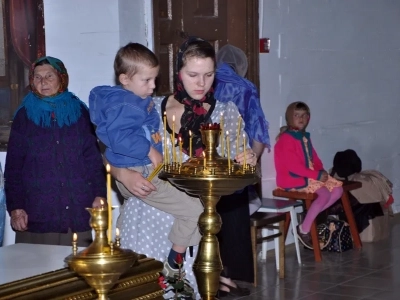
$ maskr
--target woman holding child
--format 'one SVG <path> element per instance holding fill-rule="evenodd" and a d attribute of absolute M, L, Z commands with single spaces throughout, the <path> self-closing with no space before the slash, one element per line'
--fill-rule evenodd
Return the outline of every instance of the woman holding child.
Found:
<path fill-rule="evenodd" d="M 184 156 L 184 160 L 188 158 L 190 140 L 192 136 L 193 155 L 202 156 L 203 146 L 201 139 L 200 128 L 201 123 L 219 123 L 221 118 L 224 118 L 224 131 L 229 131 L 228 142 L 230 143 L 231 155 L 239 163 L 243 163 L 245 155 L 247 164 L 255 165 L 257 159 L 250 148 L 237 155 L 236 142 L 239 114 L 237 107 L 233 102 L 223 103 L 214 98 L 213 86 L 216 67 L 214 48 L 207 42 L 198 38 L 189 38 L 180 48 L 177 58 L 177 64 L 175 82 L 175 94 L 162 98 L 154 98 L 155 107 L 162 116 L 166 116 L 166 130 L 172 135 L 171 127 L 175 126 L 175 131 L 182 139 Z M 164 261 L 166 254 L 165 249 L 159 249 L 159 245 L 164 248 L 168 245 L 166 229 L 171 226 L 172 220 L 168 214 L 146 205 L 134 198 L 130 198 L 123 206 L 118 226 L 121 226 L 121 239 L 125 239 L 126 245 L 137 251 Z M 135 196 L 144 198 L 156 189 L 154 185 L 146 180 L 141 174 L 124 168 L 113 168 L 113 175 Z M 248 290 L 238 288 L 233 281 L 226 279 L 225 285 L 230 286 L 231 293 L 244 296 L 249 294 Z M 186 278 L 195 284 L 191 268 L 193 257 L 187 257 L 185 265 L 189 266 L 186 270 Z M 248 233 L 248 267 L 252 269 L 252 261 L 249 228 Z M 238 136 L 244 136 L 243 125 Z M 171 140 L 164 138 L 170 146 Z M 247 223 L 237 225 L 249 227 Z M 241 151 L 245 148 L 241 144 L 239 150 Z M 225 287 L 225 292 L 229 293 L 229 288 Z M 163 133 L 162 123 L 159 132 Z M 175 136 L 174 142 L 175 146 L 177 141 Z M 243 244 L 236 245 L 243 248 Z M 247 259 L 245 256 L 240 259 Z M 248 149 L 248 145 L 243 145 Z"/>

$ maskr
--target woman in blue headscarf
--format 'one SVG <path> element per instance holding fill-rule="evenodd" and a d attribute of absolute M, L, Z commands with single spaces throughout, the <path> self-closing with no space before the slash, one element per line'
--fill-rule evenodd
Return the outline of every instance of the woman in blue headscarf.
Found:
<path fill-rule="evenodd" d="M 106 197 L 106 189 L 104 169 L 101 155 L 86 105 L 68 90 L 68 73 L 63 63 L 59 59 L 47 56 L 39 59 L 32 66 L 29 77 L 31 90 L 25 98 L 15 114 L 10 134 L 5 167 L 5 188 L 7 209 L 11 218 L 11 226 L 16 232 L 16 243 L 50 244 L 57 245 L 71 245 L 72 233 L 78 232 L 78 244 L 83 247 L 91 242 L 91 229 L 89 225 L 89 215 L 85 209 L 87 207 L 96 207 L 100 205 L 100 199 Z"/>

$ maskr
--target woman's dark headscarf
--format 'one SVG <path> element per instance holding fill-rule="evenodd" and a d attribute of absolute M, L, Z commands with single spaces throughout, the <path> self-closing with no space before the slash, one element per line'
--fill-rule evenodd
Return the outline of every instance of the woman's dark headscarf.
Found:
<path fill-rule="evenodd" d="M 192 144 L 194 156 L 202 156 L 203 148 L 203 144 L 201 138 L 200 125 L 205 123 L 210 122 L 210 117 L 215 107 L 214 90 L 212 86 L 205 96 L 200 100 L 198 100 L 191 98 L 184 88 L 184 86 L 180 75 L 180 71 L 187 59 L 194 58 L 211 58 L 214 62 L 215 66 L 215 51 L 211 44 L 197 37 L 189 37 L 181 46 L 177 55 L 175 78 L 175 91 L 174 95 L 176 100 L 184 105 L 184 111 L 181 120 L 181 128 L 179 132 L 183 144 L 182 149 L 187 155 L 189 151 L 190 140 L 189 129 L 192 133 Z M 196 44 L 199 53 L 201 53 L 201 56 L 194 55 L 186 56 L 188 49 Z M 205 103 L 210 104 L 210 108 L 208 111 L 204 109 L 203 104 Z"/>

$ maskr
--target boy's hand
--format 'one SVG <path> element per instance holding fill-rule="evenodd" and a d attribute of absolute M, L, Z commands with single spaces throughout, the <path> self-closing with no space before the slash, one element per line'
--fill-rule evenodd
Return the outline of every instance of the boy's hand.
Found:
<path fill-rule="evenodd" d="M 323 169 L 322 174 L 320 180 L 322 182 L 326 182 L 328 179 L 328 173 L 324 170 Z"/>
<path fill-rule="evenodd" d="M 152 147 L 150 147 L 150 150 L 148 155 L 155 169 L 159 164 L 161 164 L 163 161 L 163 156 L 156 150 Z"/>

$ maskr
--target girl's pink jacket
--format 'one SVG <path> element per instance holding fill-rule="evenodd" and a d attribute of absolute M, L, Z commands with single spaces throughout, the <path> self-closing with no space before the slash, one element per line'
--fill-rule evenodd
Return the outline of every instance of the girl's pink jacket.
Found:
<path fill-rule="evenodd" d="M 310 134 L 308 132 L 290 131 L 285 131 L 279 138 L 274 147 L 274 158 L 276 173 L 276 182 L 278 187 L 285 189 L 300 189 L 306 187 L 308 184 L 308 178 L 319 180 L 324 170 L 323 165 L 315 150 L 312 145 L 310 138 Z M 314 170 L 310 169 L 303 140 L 302 141 L 304 135 L 308 141 L 308 149 L 309 149 Z"/>

